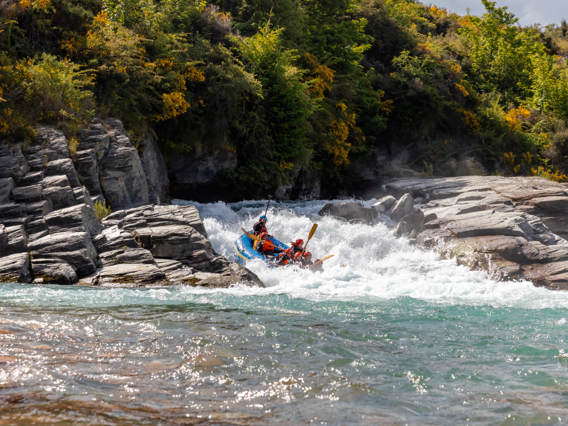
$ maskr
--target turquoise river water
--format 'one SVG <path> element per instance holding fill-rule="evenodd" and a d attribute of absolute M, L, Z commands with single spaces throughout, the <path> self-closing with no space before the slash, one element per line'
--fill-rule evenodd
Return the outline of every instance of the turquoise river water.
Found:
<path fill-rule="evenodd" d="M 316 257 L 334 254 L 320 274 L 294 268 L 272 269 L 259 262 L 249 266 L 268 286 L 264 289 L 239 286 L 221 291 L 183 287 L 127 289 L 107 289 L 9 284 L 0 286 L 0 424 L 56 423 L 69 424 L 166 424 L 189 423 L 239 424 L 568 424 L 568 292 L 551 292 L 524 282 L 496 283 L 481 272 L 473 272 L 393 237 L 391 229 L 382 221 L 372 226 L 346 223 L 316 215 L 323 202 L 272 205 L 269 211 L 269 230 L 284 241 L 304 237 L 314 221 L 320 225 L 309 247 Z M 250 227 L 263 208 L 262 202 L 199 204 L 211 241 L 218 252 L 233 258 L 232 245 L 242 226 Z"/>

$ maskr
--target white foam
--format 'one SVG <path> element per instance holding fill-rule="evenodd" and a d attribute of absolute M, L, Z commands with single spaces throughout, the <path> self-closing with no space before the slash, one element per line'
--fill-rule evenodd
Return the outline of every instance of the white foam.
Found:
<path fill-rule="evenodd" d="M 314 300 L 347 300 L 367 298 L 389 299 L 407 297 L 442 303 L 525 307 L 529 308 L 568 307 L 568 293 L 551 291 L 534 287 L 530 282 L 496 282 L 482 272 L 470 271 L 451 260 L 441 259 L 437 254 L 412 246 L 406 239 L 393 237 L 392 229 L 380 221 L 374 225 L 352 224 L 328 217 L 321 217 L 316 214 L 326 202 L 318 201 L 293 204 L 272 204 L 268 212 L 268 227 L 271 234 L 287 243 L 297 238 L 306 239 L 312 224 L 318 222 L 319 228 L 307 247 L 317 257 L 323 257 L 329 254 L 335 254 L 333 258 L 325 262 L 324 272 L 315 273 L 293 267 L 272 268 L 259 261 L 250 263 L 246 266 L 257 274 L 269 288 L 265 290 L 235 289 L 229 291 L 267 292 L 286 293 L 293 297 L 306 298 Z M 197 204 L 214 248 L 224 255 L 234 260 L 233 242 L 241 235 L 241 228 L 250 229 L 258 216 L 264 212 L 264 201 L 244 201 L 230 205 L 220 202 L 212 204 Z"/>

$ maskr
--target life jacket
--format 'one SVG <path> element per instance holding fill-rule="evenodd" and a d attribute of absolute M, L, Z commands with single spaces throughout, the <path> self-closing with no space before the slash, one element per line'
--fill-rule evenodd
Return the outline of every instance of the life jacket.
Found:
<path fill-rule="evenodd" d="M 275 248 L 274 244 L 268 237 L 268 235 L 265 235 L 263 239 L 262 239 L 260 243 L 261 251 L 264 252 L 274 252 Z"/>
<path fill-rule="evenodd" d="M 278 257 L 278 264 L 281 265 L 287 265 L 293 257 L 295 255 L 294 254 L 292 246 L 281 253 Z"/>

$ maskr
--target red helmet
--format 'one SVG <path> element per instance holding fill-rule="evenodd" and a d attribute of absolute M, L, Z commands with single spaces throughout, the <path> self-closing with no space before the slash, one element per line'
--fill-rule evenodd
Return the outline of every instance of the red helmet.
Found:
<path fill-rule="evenodd" d="M 264 231 L 260 233 L 260 239 L 264 239 L 268 236 L 267 232 L 264 232 Z"/>
<path fill-rule="evenodd" d="M 297 246 L 302 246 L 303 244 L 303 240 L 301 239 L 297 239 L 296 241 L 292 243 L 292 245 Z"/>
<path fill-rule="evenodd" d="M 299 251 L 294 255 L 294 260 L 297 261 L 299 261 L 302 257 L 302 253 L 303 252 Z"/>
<path fill-rule="evenodd" d="M 311 261 L 312 256 L 311 252 L 305 252 L 304 255 L 304 259 L 309 262 L 310 261 Z"/>

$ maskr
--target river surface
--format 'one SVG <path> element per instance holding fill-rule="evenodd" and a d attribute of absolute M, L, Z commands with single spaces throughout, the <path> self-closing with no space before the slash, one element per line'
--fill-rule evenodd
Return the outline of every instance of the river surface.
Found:
<path fill-rule="evenodd" d="M 318 257 L 334 254 L 320 274 L 294 268 L 272 270 L 259 262 L 249 266 L 268 285 L 266 289 L 238 287 L 221 291 L 183 287 L 128 289 L 107 289 L 9 284 L 0 286 L 0 424 L 56 423 L 79 424 L 160 424 L 183 423 L 249 424 L 564 424 L 568 423 L 568 292 L 550 292 L 525 282 L 496 283 L 481 272 L 473 272 L 394 237 L 385 222 L 369 226 L 316 216 L 322 202 L 273 205 L 269 210 L 269 231 L 284 241 L 305 237 L 314 221 L 320 225 L 308 248 Z M 211 241 L 218 252 L 233 258 L 232 245 L 242 226 L 250 228 L 263 209 L 263 203 L 243 202 L 199 205 Z"/>

